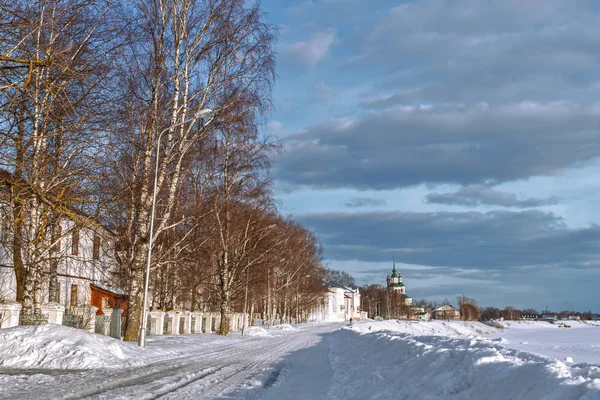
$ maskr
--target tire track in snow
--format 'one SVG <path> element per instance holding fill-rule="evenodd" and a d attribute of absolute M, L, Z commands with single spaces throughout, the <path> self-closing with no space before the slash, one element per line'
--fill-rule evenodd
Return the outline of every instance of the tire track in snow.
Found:
<path fill-rule="evenodd" d="M 275 384 L 272 367 L 285 355 L 314 343 L 314 338 L 308 338 L 303 335 L 292 334 L 271 339 L 270 341 L 262 342 L 260 346 L 253 349 L 250 353 L 246 352 L 243 356 L 243 360 L 222 369 L 223 372 L 233 369 L 230 373 L 208 376 L 209 380 L 195 381 L 193 385 L 185 385 L 158 398 L 172 399 L 198 398 L 198 394 L 202 394 L 203 399 L 215 398 L 236 390 L 242 389 L 245 383 L 259 376 L 266 376 L 262 385 L 264 387 Z M 222 356 L 219 362 L 225 362 L 227 358 Z M 274 339 L 279 343 L 273 344 Z"/>
<path fill-rule="evenodd" d="M 139 387 L 141 392 L 145 394 L 152 393 L 156 390 L 172 385 L 174 391 L 178 388 L 176 382 L 180 380 L 183 373 L 193 365 L 193 370 L 188 373 L 193 376 L 197 375 L 194 380 L 198 380 L 213 374 L 222 368 L 210 366 L 203 366 L 201 360 L 214 355 L 227 355 L 235 353 L 236 349 L 231 349 L 232 345 L 224 345 L 205 353 L 198 353 L 194 354 L 158 362 L 142 367 L 130 369 L 126 371 L 118 371 L 111 377 L 106 377 L 102 381 L 113 379 L 117 379 L 109 383 L 101 385 L 93 389 L 64 397 L 71 400 L 87 398 L 112 399 L 130 397 L 132 389 Z M 122 375 L 129 371 L 136 374 L 135 376 L 123 379 Z M 151 371 L 140 375 L 140 370 L 150 369 Z M 147 385 L 153 386 L 150 390 L 140 388 Z M 185 386 L 191 382 L 183 383 Z M 121 394 L 118 392 L 126 392 Z M 167 382 L 164 382 L 166 377 Z"/>
<path fill-rule="evenodd" d="M 260 337 L 234 338 L 217 343 L 210 341 L 203 343 L 204 339 L 198 335 L 198 342 L 191 336 L 179 343 L 177 338 L 157 338 L 153 346 L 160 347 L 162 339 L 165 346 L 175 349 L 172 358 L 164 357 L 150 364 L 122 369 L 80 370 L 57 374 L 57 370 L 39 371 L 35 374 L 11 381 L 11 386 L 3 388 L 2 394 L 5 398 L 34 400 L 59 398 L 74 399 L 90 398 L 97 399 L 127 399 L 134 398 L 138 400 L 170 399 L 208 399 L 220 397 L 228 393 L 260 388 L 276 383 L 278 375 L 274 368 L 280 368 L 279 362 L 289 353 L 311 346 L 320 340 L 319 334 L 332 331 L 339 326 L 321 327 L 302 328 L 299 332 L 270 337 Z M 181 355 L 180 351 L 188 351 L 188 354 Z"/>

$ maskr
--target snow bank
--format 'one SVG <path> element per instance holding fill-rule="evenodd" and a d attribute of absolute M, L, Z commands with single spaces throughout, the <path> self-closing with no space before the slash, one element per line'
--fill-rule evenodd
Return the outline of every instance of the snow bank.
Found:
<path fill-rule="evenodd" d="M 270 337 L 272 336 L 266 329 L 259 326 L 252 326 L 245 329 L 245 335 L 249 336 L 260 337 Z"/>
<path fill-rule="evenodd" d="M 520 321 L 490 321 L 490 324 L 505 329 L 555 329 L 559 328 L 562 329 L 560 326 L 564 324 L 569 326 L 569 328 L 587 328 L 593 326 L 600 326 L 600 321 L 588 321 L 566 320 L 557 320 L 554 324 L 544 321 L 530 321 L 522 320 Z"/>
<path fill-rule="evenodd" d="M 370 333 L 361 332 L 362 324 L 337 330 L 329 342 L 331 347 L 330 360 L 333 375 L 328 397 L 337 398 L 456 399 L 545 399 L 549 400 L 600 399 L 600 366 L 587 364 L 566 364 L 560 361 L 512 349 L 487 341 L 439 336 L 415 336 L 401 332 L 383 331 L 373 332 L 373 323 Z M 416 330 L 425 323 L 401 327 L 404 329 Z"/>
<path fill-rule="evenodd" d="M 500 328 L 507 329 L 557 329 L 557 325 L 552 324 L 548 322 L 542 321 L 527 321 L 491 321 L 491 323 Z"/>
<path fill-rule="evenodd" d="M 259 326 L 254 326 L 246 328 L 246 336 L 263 337 L 268 337 L 281 336 L 290 333 L 299 331 L 299 329 L 289 324 L 280 324 L 268 326 L 267 328 Z"/>
<path fill-rule="evenodd" d="M 298 329 L 289 324 L 280 324 L 276 325 L 272 325 L 271 328 L 283 332 L 296 332 L 299 330 Z"/>
<path fill-rule="evenodd" d="M 132 343 L 123 342 L 109 337 L 55 324 L 48 324 L 39 326 L 22 326 L 0 330 L 0 366 L 16 368 L 67 369 L 118 368 L 133 366 L 144 364 L 157 357 L 160 353 L 155 350 L 143 349 Z"/>
<path fill-rule="evenodd" d="M 500 330 L 478 322 L 448 321 L 429 321 L 425 322 L 419 321 L 407 321 L 395 320 L 371 321 L 358 321 L 354 323 L 347 328 L 359 333 L 370 333 L 380 331 L 388 331 L 405 333 L 415 335 L 429 335 L 455 337 L 469 337 L 487 334 L 496 334 Z"/>

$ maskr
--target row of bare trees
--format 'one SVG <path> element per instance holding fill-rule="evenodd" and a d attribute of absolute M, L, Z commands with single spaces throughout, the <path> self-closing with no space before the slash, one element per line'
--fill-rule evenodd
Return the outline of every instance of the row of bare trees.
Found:
<path fill-rule="evenodd" d="M 258 1 L 237 0 L 0 0 L 0 166 L 3 171 L 3 223 L 10 231 L 10 253 L 17 283 L 17 299 L 28 313 L 52 298 L 57 280 L 58 253 L 53 251 L 64 234 L 58 223 L 65 216 L 80 226 L 104 225 L 117 234 L 118 283 L 130 294 L 125 340 L 136 340 L 141 323 L 144 278 L 154 192 L 156 199 L 151 272 L 151 301 L 153 308 L 218 308 L 222 314 L 220 333 L 227 334 L 227 313 L 246 307 L 267 316 L 305 318 L 323 291 L 320 248 L 313 235 L 293 221 L 282 218 L 275 207 L 268 179 L 269 155 L 280 150 L 276 141 L 260 134 L 260 126 L 271 107 L 271 89 L 275 74 L 276 28 L 268 23 Z M 42 299 L 41 287 L 49 281 L 50 299 Z"/>
<path fill-rule="evenodd" d="M 564 319 L 570 317 L 578 317 L 583 320 L 590 320 L 599 317 L 590 311 L 584 312 L 569 310 L 565 310 L 557 312 L 547 310 L 539 311 L 537 309 L 529 308 L 519 309 L 513 306 L 508 306 L 503 309 L 501 309 L 494 307 L 486 307 L 481 309 L 481 320 L 496 320 L 500 319 L 509 320 L 520 320 L 526 316 L 535 318 L 536 317 L 541 317 L 544 315 L 554 315 L 559 319 Z"/>
<path fill-rule="evenodd" d="M 368 313 L 369 318 L 381 317 L 385 319 L 404 319 L 411 318 L 413 312 L 410 306 L 406 304 L 406 296 L 399 291 L 391 290 L 378 284 L 374 284 L 360 288 L 361 295 L 362 309 Z"/>

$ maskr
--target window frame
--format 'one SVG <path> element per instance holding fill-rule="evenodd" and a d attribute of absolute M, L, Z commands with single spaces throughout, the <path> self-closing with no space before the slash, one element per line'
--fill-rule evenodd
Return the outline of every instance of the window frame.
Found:
<path fill-rule="evenodd" d="M 93 240 L 92 255 L 92 259 L 95 260 L 100 260 L 101 242 L 101 236 L 96 233 L 94 233 Z"/>
<path fill-rule="evenodd" d="M 70 306 L 73 307 L 77 307 L 78 303 L 78 284 L 71 284 L 70 301 Z"/>
<path fill-rule="evenodd" d="M 57 282 L 56 289 L 54 290 L 56 290 L 55 294 L 56 302 L 60 304 L 61 302 L 61 286 L 60 282 Z"/>
<path fill-rule="evenodd" d="M 60 253 L 62 249 L 61 250 L 62 236 L 62 227 L 63 226 L 59 225 L 57 227 L 57 236 L 55 248 L 57 253 Z"/>
<path fill-rule="evenodd" d="M 71 240 L 71 255 L 76 256 L 80 255 L 79 254 L 80 237 L 80 233 L 79 229 L 75 227 L 72 231 Z"/>

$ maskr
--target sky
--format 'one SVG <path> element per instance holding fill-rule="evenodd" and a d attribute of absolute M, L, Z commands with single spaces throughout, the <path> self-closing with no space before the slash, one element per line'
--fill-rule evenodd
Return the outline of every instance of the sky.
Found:
<path fill-rule="evenodd" d="M 279 26 L 277 80 L 274 90 L 274 112 L 270 114 L 264 133 L 278 137 L 286 151 L 274 158 L 270 174 L 281 211 L 302 223 L 317 235 L 323 247 L 326 265 L 352 273 L 359 284 L 384 283 L 394 256 L 410 297 L 432 301 L 451 300 L 463 295 L 477 299 L 480 305 L 600 311 L 600 44 L 600 3 L 593 0 L 394 0 L 262 0 L 268 21 Z"/>

